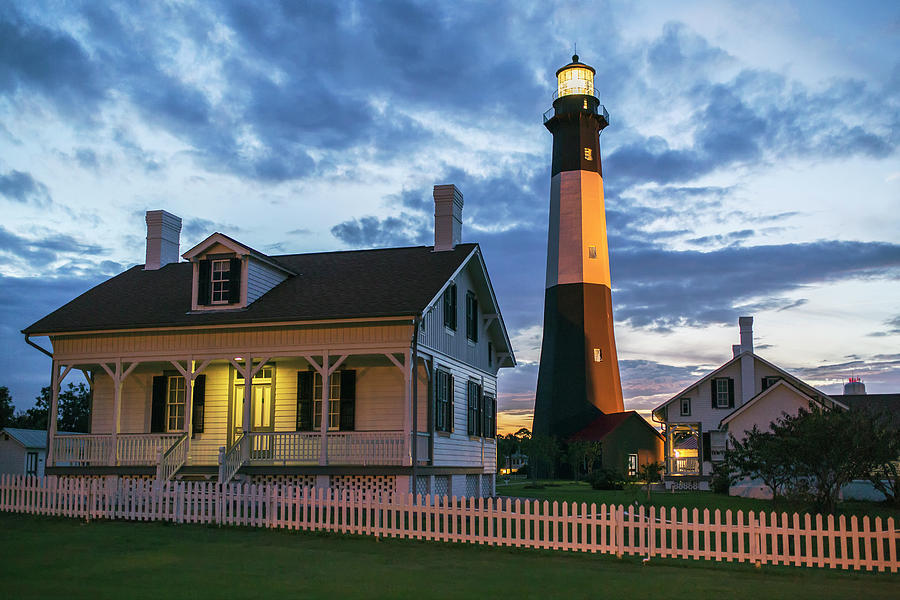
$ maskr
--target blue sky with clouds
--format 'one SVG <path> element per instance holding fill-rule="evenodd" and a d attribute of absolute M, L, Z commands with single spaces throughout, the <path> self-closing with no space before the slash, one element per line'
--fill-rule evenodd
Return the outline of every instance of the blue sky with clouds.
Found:
<path fill-rule="evenodd" d="M 862 376 L 870 391 L 900 391 L 900 9 L 895 2 L 828 3 L 686 2 L 430 2 L 4 3 L 0 8 L 0 327 L 0 385 L 8 385 L 23 409 L 49 379 L 49 362 L 25 344 L 19 330 L 103 279 L 144 260 L 144 210 L 163 208 L 184 217 L 183 251 L 216 229 L 270 253 L 430 243 L 432 185 L 455 182 L 465 193 L 464 240 L 481 242 L 521 366 L 501 378 L 501 424 L 512 426 L 529 421 L 539 356 L 549 190 L 550 138 L 539 117 L 550 105 L 556 68 L 568 61 L 575 42 L 582 59 L 597 69 L 596 85 L 613 123 L 602 135 L 616 330 L 627 408 L 646 410 L 729 357 L 740 314 L 754 314 L 758 353 L 833 393 L 850 373 Z"/>

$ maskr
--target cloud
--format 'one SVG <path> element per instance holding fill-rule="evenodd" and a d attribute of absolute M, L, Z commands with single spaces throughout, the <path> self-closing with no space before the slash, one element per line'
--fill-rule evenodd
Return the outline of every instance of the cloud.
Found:
<path fill-rule="evenodd" d="M 781 295 L 810 284 L 857 278 L 878 277 L 895 279 L 900 277 L 900 245 L 872 242 L 819 241 L 810 243 L 744 247 L 731 246 L 708 252 L 666 250 L 661 248 L 611 249 L 612 277 L 614 288 L 615 317 L 637 328 L 650 328 L 664 331 L 677 327 L 732 323 L 746 307 L 787 309 L 798 305 L 801 301 L 782 299 Z"/>
<path fill-rule="evenodd" d="M 884 320 L 884 329 L 877 331 L 867 334 L 871 337 L 884 337 L 894 335 L 900 335 L 900 315 Z"/>
<path fill-rule="evenodd" d="M 39 271 L 66 256 L 91 257 L 106 254 L 107 250 L 98 245 L 82 243 L 69 235 L 52 232 L 48 232 L 40 239 L 31 239 L 17 235 L 0 225 L 0 265 L 14 263 L 26 264 L 29 272 Z"/>
<path fill-rule="evenodd" d="M 24 204 L 29 203 L 42 207 L 46 207 L 52 202 L 50 194 L 46 186 L 33 178 L 30 174 L 22 171 L 13 170 L 0 175 L 0 195 L 10 200 Z"/>

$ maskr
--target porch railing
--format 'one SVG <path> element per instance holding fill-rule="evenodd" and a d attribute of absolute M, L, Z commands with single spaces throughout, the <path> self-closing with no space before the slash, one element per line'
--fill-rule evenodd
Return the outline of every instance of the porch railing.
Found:
<path fill-rule="evenodd" d="M 668 458 L 668 474 L 680 475 L 691 474 L 693 475 L 700 474 L 700 464 L 698 458 L 692 457 L 681 457 L 677 458 Z"/>
<path fill-rule="evenodd" d="M 283 463 L 292 462 L 317 463 L 320 455 L 321 443 L 320 434 L 309 432 L 284 432 L 266 433 L 254 432 L 247 434 L 250 440 L 249 460 L 253 461 Z"/>
<path fill-rule="evenodd" d="M 188 434 L 184 433 L 166 451 L 159 447 L 158 454 L 159 454 L 157 466 L 157 479 L 165 481 L 170 480 L 181 467 L 185 464 L 187 457 L 187 445 Z"/>
<path fill-rule="evenodd" d="M 186 436 L 182 433 L 176 433 L 164 434 L 153 433 L 149 434 L 118 434 L 116 457 L 118 465 L 150 465 L 157 464 L 160 451 L 165 453 L 174 447 L 180 440 Z"/>
<path fill-rule="evenodd" d="M 407 451 L 403 432 L 389 431 L 377 432 L 336 432 L 328 434 L 328 464 L 375 465 L 402 465 Z"/>
<path fill-rule="evenodd" d="M 229 482 L 243 465 L 249 454 L 249 445 L 250 439 L 247 434 L 242 434 L 236 441 L 231 448 L 226 451 L 224 447 L 220 450 L 219 468 L 218 481 L 223 484 Z"/>
<path fill-rule="evenodd" d="M 102 466 L 115 464 L 115 451 L 112 435 L 77 434 L 67 435 L 57 434 L 53 439 L 52 455 L 53 465 L 58 466 Z"/>
<path fill-rule="evenodd" d="M 115 443 L 113 434 L 59 434 L 54 437 L 52 450 L 53 464 L 57 466 L 152 466 L 158 463 L 160 451 L 166 452 L 182 437 L 183 433 L 161 434 L 119 434 Z"/>

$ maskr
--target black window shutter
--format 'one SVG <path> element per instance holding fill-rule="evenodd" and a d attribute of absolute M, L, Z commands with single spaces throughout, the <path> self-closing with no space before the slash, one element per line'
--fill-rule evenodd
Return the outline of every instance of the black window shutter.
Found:
<path fill-rule="evenodd" d="M 467 424 L 466 431 L 469 435 L 475 435 L 475 423 L 478 419 L 478 405 L 476 404 L 477 400 L 475 398 L 475 384 L 470 381 L 466 386 L 466 394 L 469 407 L 469 418 L 465 420 Z"/>
<path fill-rule="evenodd" d="M 717 408 L 717 380 L 718 379 L 714 378 L 710 380 L 711 394 L 711 405 L 713 409 Z"/>
<path fill-rule="evenodd" d="M 481 398 L 481 407 L 482 417 L 480 420 L 481 426 L 481 435 L 485 437 L 489 437 L 489 429 L 490 425 L 489 420 L 489 411 L 490 397 L 482 393 Z"/>
<path fill-rule="evenodd" d="M 356 374 L 355 370 L 340 370 L 340 377 L 341 394 L 340 403 L 340 425 L 339 429 L 342 431 L 353 431 L 355 427 L 355 403 L 356 381 Z"/>
<path fill-rule="evenodd" d="M 473 297 L 473 311 L 472 309 L 473 317 L 473 331 L 472 340 L 477 343 L 478 339 L 478 303 L 477 298 Z"/>
<path fill-rule="evenodd" d="M 167 376 L 153 376 L 151 408 L 151 433 L 165 432 L 166 399 L 167 387 Z"/>
<path fill-rule="evenodd" d="M 761 391 L 765 391 L 769 386 L 768 385 L 768 381 L 767 377 L 762 377 L 761 380 Z"/>
<path fill-rule="evenodd" d="M 449 381 L 449 388 L 447 394 L 448 399 L 447 408 L 448 431 L 452 433 L 454 429 L 455 416 L 454 407 L 455 379 L 451 373 L 448 377 Z"/>
<path fill-rule="evenodd" d="M 729 377 L 728 382 L 728 396 L 729 400 L 728 405 L 729 408 L 734 408 L 735 404 L 735 400 L 734 379 Z"/>
<path fill-rule="evenodd" d="M 242 261 L 239 257 L 230 259 L 229 284 L 229 303 L 239 303 L 241 299 L 241 281 Z"/>
<path fill-rule="evenodd" d="M 297 431 L 312 431 L 313 427 L 312 409 L 313 407 L 313 393 L 314 371 L 298 371 L 297 392 L 297 410 L 296 427 Z"/>
<path fill-rule="evenodd" d="M 211 302 L 211 260 L 200 260 L 198 269 L 199 273 L 198 278 L 198 286 L 197 301 L 198 305 L 209 305 Z"/>
<path fill-rule="evenodd" d="M 710 432 L 703 432 L 702 437 L 703 451 L 703 455 L 701 460 L 706 461 L 711 461 L 711 449 Z"/>
<path fill-rule="evenodd" d="M 205 386 L 206 374 L 201 374 L 196 377 L 193 386 L 192 415 L 192 434 L 204 433 L 205 399 Z"/>

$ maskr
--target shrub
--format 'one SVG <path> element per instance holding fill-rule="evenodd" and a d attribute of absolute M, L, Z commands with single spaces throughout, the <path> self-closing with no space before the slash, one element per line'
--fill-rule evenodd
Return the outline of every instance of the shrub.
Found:
<path fill-rule="evenodd" d="M 591 476 L 590 482 L 593 489 L 598 490 L 619 490 L 624 489 L 625 478 L 620 474 L 607 468 L 600 468 L 594 470 Z"/>
<path fill-rule="evenodd" d="M 730 468 L 727 463 L 719 463 L 714 467 L 710 484 L 711 488 L 714 493 L 728 495 L 732 484 L 734 481 Z"/>

